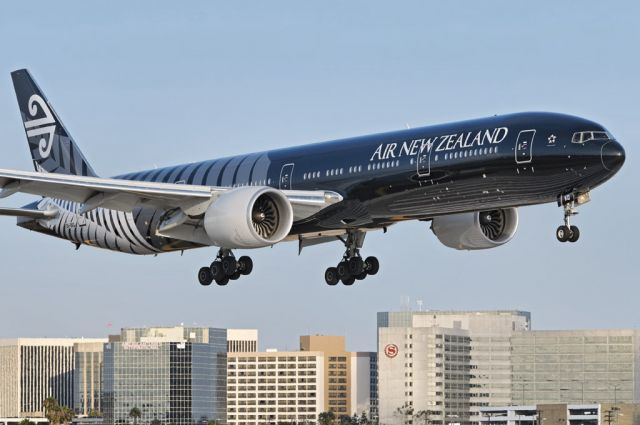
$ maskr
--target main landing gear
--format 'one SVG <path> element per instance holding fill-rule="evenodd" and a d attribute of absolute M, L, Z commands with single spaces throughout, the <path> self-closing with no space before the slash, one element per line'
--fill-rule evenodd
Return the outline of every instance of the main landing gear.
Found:
<path fill-rule="evenodd" d="M 563 195 L 558 198 L 558 205 L 562 207 L 564 212 L 564 225 L 559 226 L 556 231 L 556 238 L 561 242 L 577 242 L 580 236 L 580 232 L 578 227 L 570 224 L 570 218 L 578 214 L 576 207 L 591 200 L 588 192 L 581 194 L 573 194 Z"/>
<path fill-rule="evenodd" d="M 362 246 L 365 236 L 364 232 L 349 232 L 346 241 L 341 238 L 346 248 L 343 258 L 337 266 L 326 269 L 325 274 L 325 280 L 328 285 L 334 286 L 341 281 L 344 285 L 349 286 L 354 284 L 356 280 L 363 280 L 369 275 L 375 275 L 379 270 L 379 262 L 377 258 L 371 256 L 364 259 L 361 257 L 359 251 Z"/>
<path fill-rule="evenodd" d="M 247 256 L 243 256 L 236 260 L 231 250 L 225 249 L 220 249 L 215 259 L 209 267 L 202 267 L 198 273 L 198 279 L 201 285 L 206 286 L 210 285 L 214 280 L 217 285 L 224 286 L 228 284 L 230 280 L 237 280 L 243 275 L 249 275 L 253 268 L 253 263 L 251 258 Z"/>

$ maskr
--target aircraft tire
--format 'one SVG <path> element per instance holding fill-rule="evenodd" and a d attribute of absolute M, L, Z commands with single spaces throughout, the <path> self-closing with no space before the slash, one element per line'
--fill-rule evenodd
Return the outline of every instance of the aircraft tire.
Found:
<path fill-rule="evenodd" d="M 238 267 L 242 275 L 248 275 L 252 272 L 253 268 L 253 263 L 252 259 L 248 256 L 241 256 L 238 260 Z"/>
<path fill-rule="evenodd" d="M 568 240 L 573 243 L 577 241 L 579 241 L 578 240 L 580 236 L 580 232 L 577 226 L 572 225 L 571 227 L 570 225 L 570 236 Z"/>
<path fill-rule="evenodd" d="M 198 273 L 198 277 L 199 283 L 203 286 L 208 286 L 212 283 L 213 279 L 213 276 L 211 272 L 211 269 L 207 267 L 201 267 Z"/>
<path fill-rule="evenodd" d="M 325 280 L 327 284 L 331 286 L 335 286 L 339 281 L 337 269 L 335 267 L 331 267 L 325 270 Z"/>
<path fill-rule="evenodd" d="M 374 275 L 378 273 L 380 265 L 378 260 L 376 257 L 370 256 L 365 259 L 366 272 L 370 275 Z"/>
<path fill-rule="evenodd" d="M 556 233 L 556 237 L 559 242 L 566 242 L 569 240 L 571 232 L 570 228 L 564 225 L 557 227 Z"/>

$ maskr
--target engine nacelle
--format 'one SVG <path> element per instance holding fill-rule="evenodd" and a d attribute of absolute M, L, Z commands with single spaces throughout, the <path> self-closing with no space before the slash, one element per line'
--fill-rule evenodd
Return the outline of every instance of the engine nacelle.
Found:
<path fill-rule="evenodd" d="M 518 222 L 518 216 L 516 208 L 508 208 L 450 215 L 435 217 L 432 221 L 432 230 L 444 246 L 461 250 L 470 250 L 494 248 L 510 241 L 516 233 Z"/>
<path fill-rule="evenodd" d="M 219 247 L 231 249 L 236 248 L 258 248 L 272 245 L 282 240 L 289 234 L 293 221 L 293 212 L 291 204 L 287 198 L 281 191 L 268 187 L 242 187 L 229 190 L 222 194 L 209 206 L 204 216 L 204 229 L 212 244 Z"/>

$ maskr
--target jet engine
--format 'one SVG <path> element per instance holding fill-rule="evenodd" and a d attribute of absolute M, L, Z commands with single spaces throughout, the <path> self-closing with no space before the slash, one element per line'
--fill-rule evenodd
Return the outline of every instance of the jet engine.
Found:
<path fill-rule="evenodd" d="M 472 250 L 493 248 L 509 242 L 516 233 L 518 222 L 518 216 L 516 208 L 508 208 L 441 216 L 433 218 L 431 228 L 441 243 L 448 247 L 463 250 Z"/>
<path fill-rule="evenodd" d="M 203 226 L 208 237 L 215 246 L 231 249 L 236 248 L 258 248 L 272 245 L 282 240 L 289 234 L 293 221 L 293 212 L 291 204 L 287 198 L 281 191 L 268 187 L 242 187 L 229 190 L 220 195 L 208 208 L 204 216 Z"/>

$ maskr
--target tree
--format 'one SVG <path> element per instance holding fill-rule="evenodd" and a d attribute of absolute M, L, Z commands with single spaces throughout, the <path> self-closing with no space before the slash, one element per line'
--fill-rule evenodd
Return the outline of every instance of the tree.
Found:
<path fill-rule="evenodd" d="M 20 421 L 19 425 L 35 425 L 35 423 L 30 420 L 31 419 L 25 418 L 24 419 Z"/>
<path fill-rule="evenodd" d="M 369 419 L 368 418 L 365 412 L 363 411 L 359 419 L 358 420 L 358 425 L 370 425 Z"/>
<path fill-rule="evenodd" d="M 162 422 L 158 419 L 157 418 L 153 419 L 150 423 L 150 425 L 162 425 Z"/>
<path fill-rule="evenodd" d="M 72 422 L 73 420 L 74 414 L 73 410 L 68 407 L 65 406 L 60 408 L 60 421 L 64 424 L 68 424 Z"/>
<path fill-rule="evenodd" d="M 340 415 L 339 420 L 339 424 L 342 425 L 355 425 L 357 424 L 352 424 L 352 419 L 350 416 L 346 415 Z"/>
<path fill-rule="evenodd" d="M 335 419 L 335 415 L 333 411 L 328 411 L 326 412 L 321 412 L 318 417 L 318 421 L 320 425 L 332 425 Z"/>
<path fill-rule="evenodd" d="M 221 425 L 219 421 L 215 419 L 212 419 L 207 422 L 207 425 Z"/>
<path fill-rule="evenodd" d="M 63 419 L 62 409 L 55 398 L 49 397 L 44 401 L 43 406 L 45 410 L 45 416 L 51 425 L 60 425 Z"/>
<path fill-rule="evenodd" d="M 91 409 L 88 414 L 88 415 L 90 418 L 103 417 L 102 412 L 99 412 L 101 411 L 95 409 Z"/>
<path fill-rule="evenodd" d="M 137 421 L 142 415 L 142 413 L 139 408 L 135 407 L 134 407 L 130 410 L 129 415 L 129 417 L 133 419 L 134 423 L 134 425 L 137 425 Z"/>

